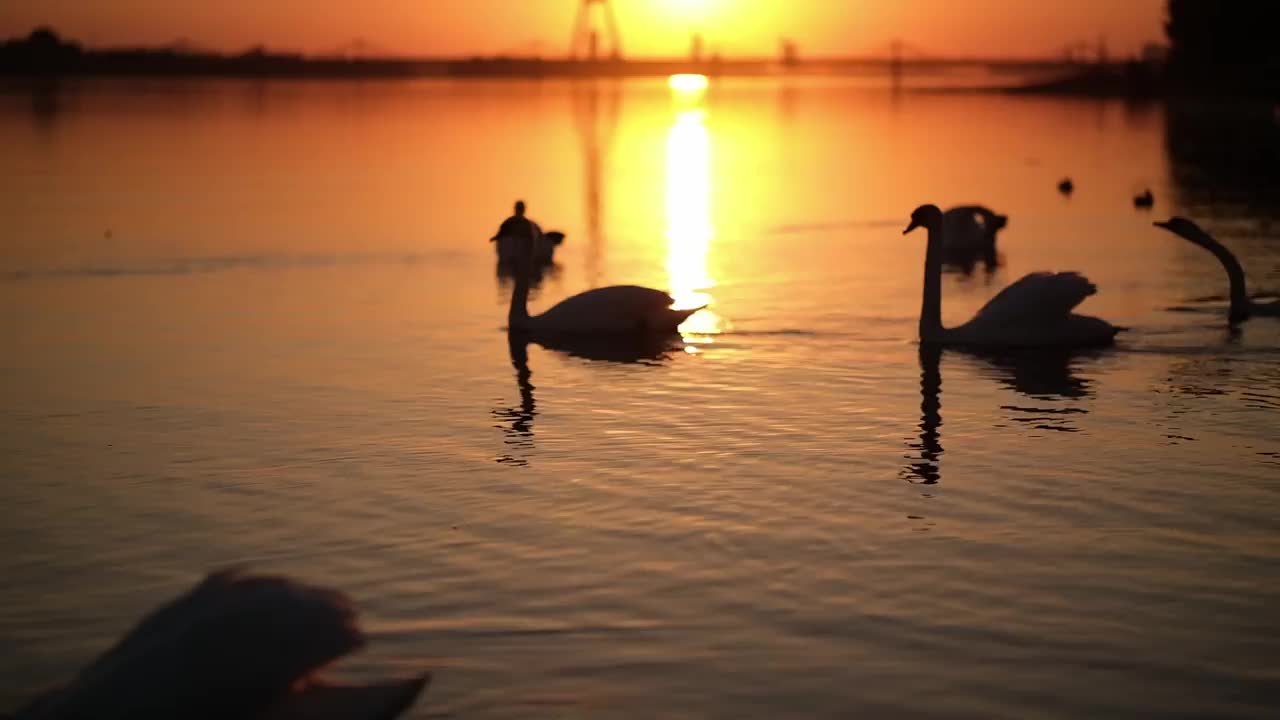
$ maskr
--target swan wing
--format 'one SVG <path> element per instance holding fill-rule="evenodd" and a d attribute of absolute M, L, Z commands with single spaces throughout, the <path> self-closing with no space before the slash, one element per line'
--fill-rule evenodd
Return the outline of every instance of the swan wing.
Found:
<path fill-rule="evenodd" d="M 973 206 L 963 206 L 950 209 L 944 213 L 944 227 L 943 231 L 944 245 L 948 247 L 970 247 L 980 245 L 986 234 L 984 225 L 979 220 L 977 208 Z"/>
<path fill-rule="evenodd" d="M 1059 319 L 1066 317 L 1071 311 L 1088 297 L 1096 293 L 1097 287 L 1085 277 L 1075 272 L 1052 273 L 1046 272 L 1036 272 L 1027 275 L 1005 288 L 993 298 L 975 315 L 975 319 L 1008 324 L 1034 322 L 1038 320 Z"/>

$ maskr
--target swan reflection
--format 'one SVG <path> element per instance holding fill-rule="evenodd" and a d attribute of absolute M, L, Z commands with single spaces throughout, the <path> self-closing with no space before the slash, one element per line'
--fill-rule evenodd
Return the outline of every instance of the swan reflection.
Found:
<path fill-rule="evenodd" d="M 989 281 L 1003 263 L 1003 259 L 994 248 L 973 249 L 967 248 L 944 248 L 942 258 L 944 272 L 957 273 L 965 277 L 971 277 L 981 263 L 985 278 Z"/>
<path fill-rule="evenodd" d="M 668 335 L 535 337 L 525 333 L 509 332 L 508 346 L 511 363 L 514 370 L 521 402 L 515 406 L 500 406 L 491 411 L 491 415 L 500 422 L 496 427 L 503 430 L 505 450 L 495 459 L 498 463 L 520 466 L 529 465 L 528 455 L 534 448 L 534 421 L 538 414 L 529 362 L 529 345 L 535 344 L 552 351 L 584 360 L 625 364 L 660 364 L 684 348 L 682 338 L 677 334 Z"/>
<path fill-rule="evenodd" d="M 530 293 L 531 299 L 537 299 L 537 292 L 541 287 L 544 280 L 558 280 L 562 272 L 562 266 L 554 262 L 543 264 L 533 264 L 528 270 Z M 495 267 L 495 276 L 497 280 L 499 297 L 504 300 L 508 297 L 512 290 L 513 284 L 520 270 L 517 263 L 498 261 Z"/>
<path fill-rule="evenodd" d="M 532 374 L 528 364 L 528 341 L 514 333 L 508 333 L 509 353 L 512 365 L 515 370 L 517 385 L 520 396 L 520 405 L 512 407 L 497 407 L 490 413 L 501 422 L 497 427 L 501 428 L 506 436 L 503 443 L 507 446 L 506 451 L 495 460 L 500 463 L 524 466 L 528 464 L 528 459 L 522 456 L 533 448 L 533 421 L 537 414 L 534 396 L 534 387 L 530 380 Z"/>
<path fill-rule="evenodd" d="M 1001 405 L 1011 421 L 1039 430 L 1074 432 L 1078 430 L 1073 420 L 1089 411 L 1079 406 L 1046 406 L 1047 403 L 1088 398 L 1094 395 L 1090 382 L 1077 376 L 1074 370 L 1079 362 L 1100 356 L 1101 352 L 1071 352 L 1062 350 L 980 351 L 953 348 L 946 350 L 968 358 L 978 369 L 978 374 L 987 377 L 1028 398 L 1040 401 L 1034 405 Z M 941 457 L 944 451 L 941 439 L 941 363 L 943 348 L 926 344 L 919 349 L 921 400 L 921 416 L 918 435 L 906 441 L 908 463 L 900 471 L 900 477 L 915 484 L 933 485 L 941 481 Z"/>
<path fill-rule="evenodd" d="M 926 344 L 919 349 L 919 361 L 921 372 L 921 418 L 918 443 L 913 439 L 907 443 L 909 463 L 904 467 L 901 476 L 912 483 L 931 485 L 940 481 L 940 458 L 944 451 L 941 441 L 940 427 L 942 423 L 940 395 L 941 387 L 940 361 L 942 353 L 941 347 Z"/>

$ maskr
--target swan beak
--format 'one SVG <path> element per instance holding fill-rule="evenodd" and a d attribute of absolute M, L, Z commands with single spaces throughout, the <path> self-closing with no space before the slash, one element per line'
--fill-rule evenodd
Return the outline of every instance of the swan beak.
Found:
<path fill-rule="evenodd" d="M 362 720 L 391 720 L 402 714 L 417 698 L 429 683 L 430 675 L 424 674 L 417 677 L 362 685 L 336 685 L 323 682 L 315 682 L 301 690 L 293 693 L 267 712 L 264 720 L 352 720 L 358 718 Z"/>
<path fill-rule="evenodd" d="M 903 236 L 909 233 L 920 226 L 920 223 L 913 219 L 903 232 Z"/>
<path fill-rule="evenodd" d="M 1170 224 L 1166 221 L 1156 221 L 1152 223 L 1156 227 L 1162 228 L 1167 230 L 1170 229 Z"/>

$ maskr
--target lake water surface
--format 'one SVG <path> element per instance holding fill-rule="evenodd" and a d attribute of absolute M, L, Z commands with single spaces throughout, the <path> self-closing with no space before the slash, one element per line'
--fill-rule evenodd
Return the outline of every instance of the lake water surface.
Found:
<path fill-rule="evenodd" d="M 1199 220 L 1239 255 L 1255 291 L 1280 291 L 1276 117 L 1268 107 L 1219 109 L 986 95 L 906 93 L 829 80 L 713 82 L 706 94 L 673 91 L 664 83 L 102 81 L 0 92 L 0 338 L 0 709 L 76 669 L 153 606 L 215 567 L 238 563 L 345 588 L 362 607 L 373 645 L 340 669 L 353 676 L 432 667 L 437 677 L 414 717 L 1265 718 L 1280 706 L 1280 321 L 1261 318 L 1227 331 L 1224 273 L 1209 254 L 1149 224 L 1178 212 Z M 1003 286 L 1034 269 L 1081 270 L 1101 289 L 1080 308 L 1130 328 L 1112 351 L 1029 359 L 922 353 L 915 342 L 925 238 L 900 235 L 914 206 L 983 203 L 1010 215 L 999 269 L 944 278 L 944 321 L 960 323 Z M 560 351 L 509 344 L 504 330 L 509 292 L 486 241 L 517 197 L 568 239 L 531 303 L 534 311 L 591 286 L 636 282 L 713 304 L 688 322 L 682 347 Z M 1136 212 L 1130 197 L 1150 186 L 1155 212 Z M 1077 183 L 1070 199 L 1054 189 L 1064 174 Z"/>

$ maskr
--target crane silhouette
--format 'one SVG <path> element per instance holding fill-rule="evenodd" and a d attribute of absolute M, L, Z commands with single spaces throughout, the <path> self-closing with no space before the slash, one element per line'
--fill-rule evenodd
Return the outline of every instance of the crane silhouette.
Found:
<path fill-rule="evenodd" d="M 610 47 L 610 57 L 615 60 L 620 59 L 622 55 L 621 35 L 613 6 L 608 0 L 581 0 L 575 18 L 570 43 L 570 58 L 576 58 L 585 49 L 587 58 L 594 61 L 598 59 L 599 33 L 596 24 L 602 16 Z"/>

